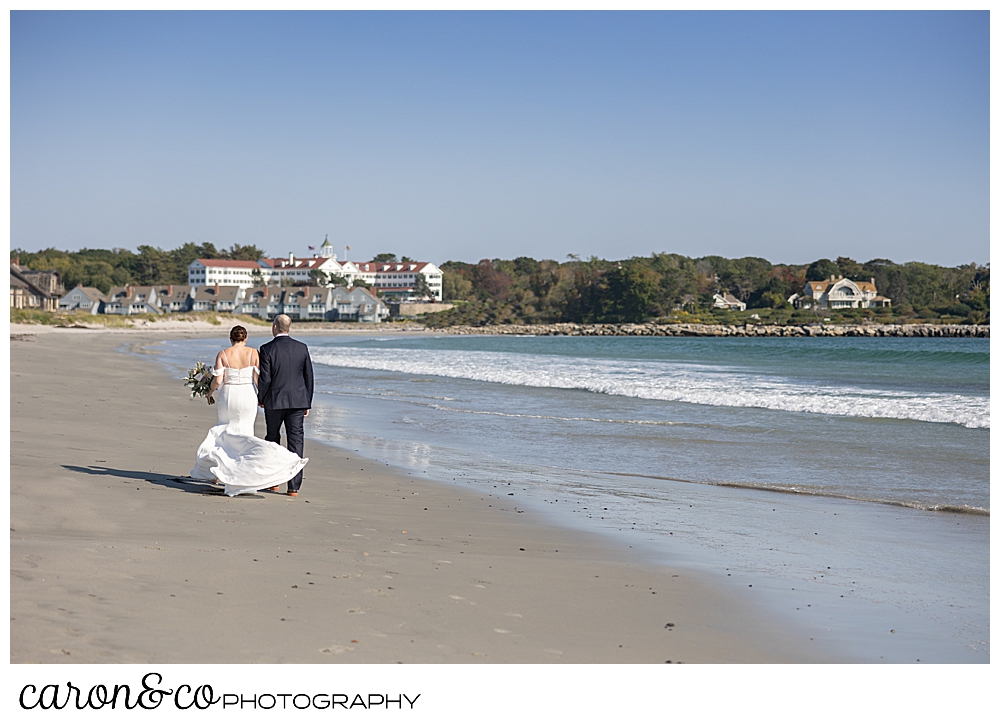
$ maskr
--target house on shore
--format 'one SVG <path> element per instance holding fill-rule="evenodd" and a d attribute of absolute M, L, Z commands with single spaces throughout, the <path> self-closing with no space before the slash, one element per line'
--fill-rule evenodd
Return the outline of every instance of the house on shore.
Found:
<path fill-rule="evenodd" d="M 55 271 L 35 271 L 20 266 L 19 259 L 10 263 L 10 306 L 14 309 L 37 309 L 45 311 L 56 311 L 59 307 L 59 301 L 66 293 L 59 273 Z"/>
<path fill-rule="evenodd" d="M 867 281 L 857 281 L 831 275 L 829 280 L 806 282 L 802 295 L 793 295 L 787 300 L 799 309 L 889 308 L 892 300 L 878 294 L 874 278 Z"/>
<path fill-rule="evenodd" d="M 109 292 L 103 310 L 105 314 L 131 315 L 138 314 L 164 314 L 159 305 L 157 288 L 153 286 L 134 286 L 128 285 L 124 287 L 112 287 Z"/>
<path fill-rule="evenodd" d="M 235 313 L 236 309 L 241 305 L 248 289 L 235 285 L 221 285 L 217 283 L 212 285 L 195 287 L 190 290 L 190 311 L 211 311 L 221 313 Z"/>
<path fill-rule="evenodd" d="M 58 301 L 59 311 L 79 311 L 84 313 L 95 314 L 103 313 L 107 298 L 99 289 L 78 285 Z"/>
<path fill-rule="evenodd" d="M 713 297 L 713 308 L 725 309 L 733 311 L 745 311 L 746 307 L 745 303 L 739 300 L 729 293 L 721 294 L 716 293 Z"/>
<path fill-rule="evenodd" d="M 193 288 L 186 285 L 179 285 L 170 284 L 157 286 L 158 306 L 162 309 L 164 313 L 181 313 L 190 311 Z"/>
<path fill-rule="evenodd" d="M 334 287 L 332 291 L 331 309 L 327 319 L 334 320 L 346 320 L 362 322 L 381 322 L 389 316 L 391 310 L 381 299 L 367 289 L 360 287 L 347 288 L 343 287 Z"/>
<path fill-rule="evenodd" d="M 266 286 L 248 289 L 243 299 L 234 312 L 244 314 L 270 320 L 278 314 L 284 314 L 295 320 L 310 320 L 380 322 L 390 315 L 388 307 L 368 290 L 361 287 L 279 286 Z"/>

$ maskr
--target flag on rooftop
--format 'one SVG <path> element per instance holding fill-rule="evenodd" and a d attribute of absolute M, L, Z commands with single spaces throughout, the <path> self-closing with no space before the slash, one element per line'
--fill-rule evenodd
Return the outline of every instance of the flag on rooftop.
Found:
<path fill-rule="evenodd" d="M 308 246 L 308 249 L 312 251 L 315 251 L 316 249 L 316 247 L 314 246 Z"/>

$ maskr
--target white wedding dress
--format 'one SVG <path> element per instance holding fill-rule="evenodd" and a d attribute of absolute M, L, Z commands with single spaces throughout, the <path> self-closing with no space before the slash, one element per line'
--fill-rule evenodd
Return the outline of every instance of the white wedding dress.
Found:
<path fill-rule="evenodd" d="M 296 475 L 308 463 L 308 458 L 302 458 L 278 444 L 255 437 L 254 424 L 258 409 L 258 401 L 253 376 L 258 368 L 252 366 L 239 369 L 225 367 L 213 370 L 215 376 L 224 375 L 223 384 L 215 394 L 217 405 L 217 424 L 211 428 L 196 454 L 196 462 L 190 476 L 199 480 L 217 480 L 225 485 L 225 494 L 231 496 L 253 492 L 285 483 Z"/>

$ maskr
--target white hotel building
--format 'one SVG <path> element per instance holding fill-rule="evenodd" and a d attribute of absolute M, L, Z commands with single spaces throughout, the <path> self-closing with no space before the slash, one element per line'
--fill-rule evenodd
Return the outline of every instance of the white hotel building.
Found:
<path fill-rule="evenodd" d="M 320 256 L 297 259 L 291 252 L 287 258 L 262 258 L 259 262 L 212 259 L 197 259 L 188 266 L 188 282 L 190 286 L 219 285 L 236 285 L 243 290 L 260 284 L 280 286 L 284 284 L 317 284 L 310 272 L 322 272 L 330 276 L 342 276 L 350 288 L 359 279 L 369 284 L 381 294 L 404 299 L 411 295 L 419 273 L 424 275 L 434 301 L 442 301 L 442 270 L 431 262 L 338 262 L 332 246 L 327 241 L 320 249 Z M 252 275 L 257 270 L 260 274 L 261 283 L 255 283 Z"/>
<path fill-rule="evenodd" d="M 241 261 L 214 259 L 197 259 L 188 266 L 188 285 L 194 287 L 218 284 L 222 286 L 239 286 L 242 290 L 256 285 L 252 276 L 253 272 L 260 269 L 260 265 L 253 261 Z"/>

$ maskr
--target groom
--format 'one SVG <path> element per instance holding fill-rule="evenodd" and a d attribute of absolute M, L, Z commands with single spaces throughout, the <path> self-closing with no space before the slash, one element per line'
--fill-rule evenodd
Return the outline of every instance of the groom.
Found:
<path fill-rule="evenodd" d="M 261 346 L 259 353 L 258 403 L 265 410 L 266 440 L 280 444 L 280 429 L 284 423 L 288 449 L 303 458 L 304 450 L 303 418 L 309 414 L 313 393 L 313 371 L 307 345 L 289 337 L 291 318 L 282 314 L 275 317 L 272 327 L 273 340 Z M 287 482 L 287 495 L 296 497 L 302 482 L 302 471 Z"/>

